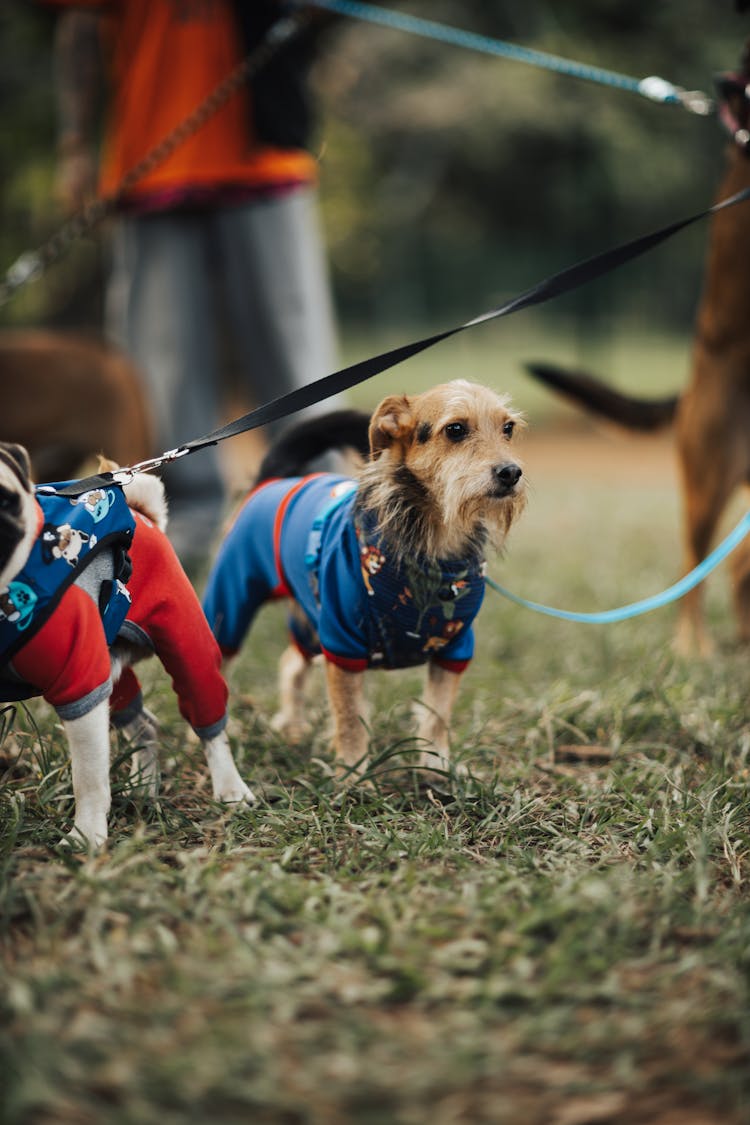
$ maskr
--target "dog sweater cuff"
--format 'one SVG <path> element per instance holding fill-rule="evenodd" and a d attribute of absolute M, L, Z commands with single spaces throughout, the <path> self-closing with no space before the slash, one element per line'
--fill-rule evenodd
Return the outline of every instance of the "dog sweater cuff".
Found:
<path fill-rule="evenodd" d="M 466 668 L 471 661 L 467 659 L 463 660 L 451 660 L 447 658 L 434 658 L 434 663 L 447 670 L 456 674 L 460 674 L 465 671 Z"/>
<path fill-rule="evenodd" d="M 108 700 L 112 692 L 112 681 L 110 677 L 106 681 L 79 699 L 54 707 L 61 720 L 66 721 L 78 719 L 88 714 L 103 701 Z"/>
<path fill-rule="evenodd" d="M 354 672 L 362 672 L 368 668 L 368 662 L 366 658 L 352 657 L 341 656 L 333 653 L 326 649 L 322 648 L 323 655 L 327 661 L 338 666 L 347 671 Z"/>
<path fill-rule="evenodd" d="M 138 694 L 124 707 L 111 714 L 110 719 L 111 725 L 116 729 L 121 729 L 126 726 L 143 711 L 143 700 L 142 693 L 138 691 Z"/>
<path fill-rule="evenodd" d="M 218 735 L 225 729 L 228 718 L 226 711 L 221 718 L 214 723 L 204 727 L 192 727 L 200 739 L 204 741 L 212 739 Z"/>

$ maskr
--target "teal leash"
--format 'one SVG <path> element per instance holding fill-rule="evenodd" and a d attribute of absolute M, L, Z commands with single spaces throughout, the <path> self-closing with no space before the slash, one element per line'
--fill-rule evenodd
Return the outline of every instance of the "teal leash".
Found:
<path fill-rule="evenodd" d="M 531 65 L 565 75 L 634 93 L 659 103 L 681 105 L 690 112 L 703 116 L 715 113 L 715 102 L 702 91 L 687 91 L 658 76 L 650 76 L 640 80 L 617 72 L 565 59 L 555 55 L 417 17 L 391 9 L 354 0 L 313 0 L 314 6 L 343 15 L 474 51 Z"/>
<path fill-rule="evenodd" d="M 513 593 L 489 577 L 484 578 L 488 586 L 516 604 L 551 617 L 579 623 L 602 624 L 614 623 L 639 616 L 676 601 L 706 578 L 740 543 L 750 531 L 750 512 L 748 512 L 722 542 L 696 567 L 676 583 L 660 593 L 622 607 L 600 612 L 584 613 L 562 610 L 527 600 Z"/>

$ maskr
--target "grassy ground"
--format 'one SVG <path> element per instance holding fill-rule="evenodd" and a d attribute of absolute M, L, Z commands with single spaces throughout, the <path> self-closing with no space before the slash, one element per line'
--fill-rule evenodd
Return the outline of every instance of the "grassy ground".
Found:
<path fill-rule="evenodd" d="M 332 784 L 319 682 L 311 696 L 309 742 L 290 752 L 268 728 L 282 617 L 277 606 L 265 611 L 233 677 L 232 741 L 243 772 L 266 798 L 256 809 L 230 815 L 210 802 L 203 765 L 156 670 L 148 670 L 149 700 L 164 722 L 163 798 L 152 808 L 130 797 L 122 758 L 117 764 L 110 850 L 97 858 L 73 858 L 55 848 L 71 814 L 69 771 L 60 734 L 43 706 L 6 714 L 2 745 L 0 940 L 2 948 L 2 1121 L 10 1123 L 346 1123 L 455 1123 L 729 1125 L 750 1121 L 750 910 L 748 906 L 750 722 L 746 655 L 735 647 L 724 573 L 711 582 L 710 617 L 719 648 L 712 662 L 681 663 L 671 653 L 672 610 L 608 628 L 552 622 L 489 594 L 480 620 L 478 651 L 456 713 L 455 751 L 471 772 L 448 796 L 422 790 L 394 769 L 394 752 L 409 752 L 409 706 L 418 689 L 418 674 L 372 677 L 374 787 L 341 797 Z M 678 504 L 668 443 L 599 438 L 585 430 L 531 435 L 524 451 L 532 486 L 529 510 L 493 575 L 526 596 L 570 608 L 605 609 L 667 586 L 678 572 Z"/>

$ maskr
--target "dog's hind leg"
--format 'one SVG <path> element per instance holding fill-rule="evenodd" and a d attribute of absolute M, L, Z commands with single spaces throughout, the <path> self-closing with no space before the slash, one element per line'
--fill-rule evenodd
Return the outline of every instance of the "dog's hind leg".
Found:
<path fill-rule="evenodd" d="M 123 735 L 132 749 L 130 764 L 130 778 L 134 789 L 144 797 L 157 798 L 160 778 L 158 727 L 157 719 L 143 706 L 140 684 L 130 664 L 136 656 L 135 647 L 126 645 L 121 641 L 115 643 L 110 652 L 113 681 L 115 685 L 111 702 L 110 722 L 113 727 Z M 122 706 L 123 698 L 128 701 Z"/>
<path fill-rule="evenodd" d="M 89 712 L 81 717 L 63 720 L 63 727 L 70 747 L 73 789 L 75 802 L 74 827 L 68 835 L 71 842 L 79 844 L 84 843 L 93 848 L 99 848 L 107 842 L 107 819 L 111 803 L 109 774 L 110 768 L 109 701 L 105 699 L 99 703 Z"/>
<path fill-rule="evenodd" d="M 460 684 L 461 674 L 449 670 L 431 661 L 428 667 L 422 699 L 418 707 L 419 720 L 418 731 L 418 738 L 426 744 L 420 755 L 420 767 L 429 770 L 437 770 L 447 773 L 450 768 L 450 751 L 449 744 L 450 724 L 453 708 Z"/>
<path fill-rule="evenodd" d="M 306 730 L 304 689 L 307 680 L 311 662 L 295 645 L 289 645 L 282 654 L 279 663 L 278 677 L 279 709 L 271 720 L 270 726 L 291 742 L 297 742 Z"/>
<path fill-rule="evenodd" d="M 155 717 L 144 707 L 120 730 L 134 747 L 130 767 L 130 777 L 134 787 L 145 796 L 154 798 L 158 795 L 160 774 L 159 759 L 158 723 Z"/>

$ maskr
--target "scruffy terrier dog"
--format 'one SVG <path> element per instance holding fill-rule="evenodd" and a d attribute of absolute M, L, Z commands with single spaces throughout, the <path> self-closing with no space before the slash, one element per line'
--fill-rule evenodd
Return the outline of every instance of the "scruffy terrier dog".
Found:
<path fill-rule="evenodd" d="M 293 642 L 281 658 L 277 729 L 293 734 L 303 726 L 305 677 L 313 655 L 323 652 L 334 730 L 334 748 L 338 766 L 352 776 L 364 772 L 368 738 L 363 723 L 362 672 L 369 667 L 397 668 L 428 664 L 418 735 L 424 745 L 419 765 L 429 770 L 449 770 L 449 722 L 461 675 L 473 654 L 472 624 L 484 595 L 484 555 L 489 546 L 501 550 L 510 527 L 524 506 L 523 471 L 509 450 L 512 437 L 521 420 L 504 398 L 485 388 L 459 379 L 414 397 L 389 396 L 370 417 L 348 410 L 296 425 L 268 452 L 254 487 L 223 541 L 207 585 L 203 607 L 224 655 L 236 654 L 260 604 L 273 597 L 292 596 L 299 610 L 289 619 Z M 329 449 L 348 445 L 369 454 L 357 480 L 327 473 L 302 476 L 305 461 Z"/>
<path fill-rule="evenodd" d="M 146 794 L 155 795 L 158 784 L 158 747 L 156 722 L 143 706 L 139 683 L 131 668 L 132 662 L 155 652 L 172 678 L 182 714 L 203 741 L 216 799 L 231 802 L 254 800 L 232 760 L 226 732 L 227 687 L 220 671 L 221 657 L 196 595 L 164 534 L 167 507 L 159 479 L 138 473 L 124 493 L 118 486 L 97 487 L 78 495 L 65 495 L 53 486 L 32 486 L 28 455 L 22 446 L 0 442 L 0 701 L 16 700 L 41 695 L 55 708 L 65 730 L 71 754 L 75 814 L 71 840 L 97 848 L 106 841 L 109 798 L 110 719 L 138 748 L 131 761 L 134 779 Z"/>

